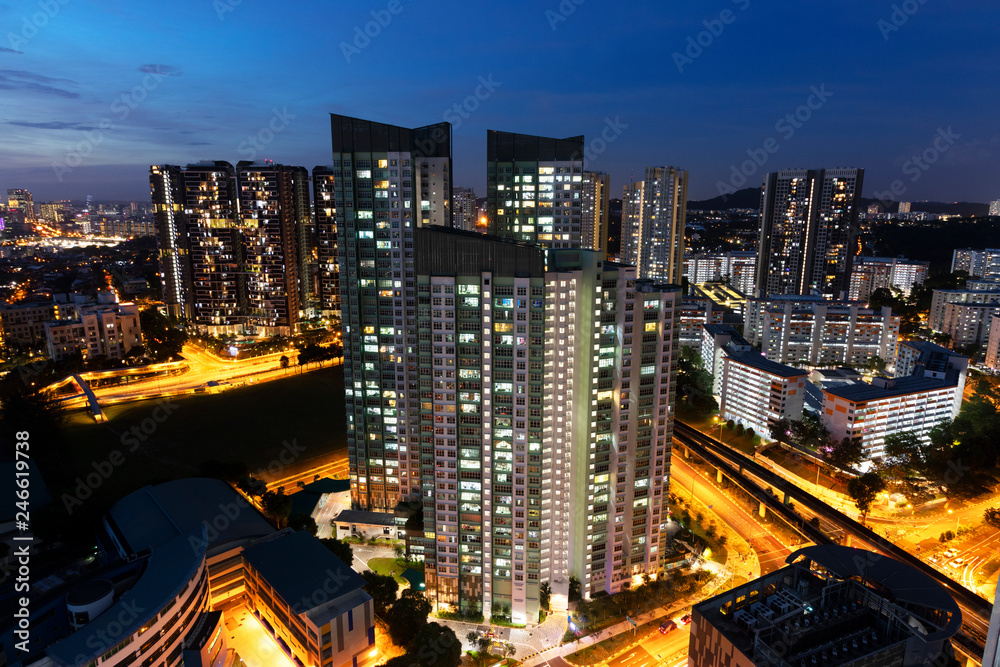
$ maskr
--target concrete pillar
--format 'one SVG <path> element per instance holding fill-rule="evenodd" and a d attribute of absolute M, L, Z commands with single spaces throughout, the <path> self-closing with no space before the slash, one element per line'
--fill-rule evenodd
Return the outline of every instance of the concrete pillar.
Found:
<path fill-rule="evenodd" d="M 717 483 L 721 485 L 723 480 L 723 474 L 721 468 L 717 470 Z"/>
<path fill-rule="evenodd" d="M 766 507 L 764 503 L 765 502 L 760 502 L 759 507 L 759 515 L 761 518 L 765 518 L 766 514 Z"/>
<path fill-rule="evenodd" d="M 791 505 L 791 500 L 790 493 L 786 491 L 784 494 L 783 500 L 783 504 L 787 505 Z"/>

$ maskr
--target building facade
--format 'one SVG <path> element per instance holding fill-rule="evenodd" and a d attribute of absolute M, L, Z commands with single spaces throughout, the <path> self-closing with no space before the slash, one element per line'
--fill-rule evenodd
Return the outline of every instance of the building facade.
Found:
<path fill-rule="evenodd" d="M 487 130 L 487 213 L 489 234 L 540 245 L 550 248 L 582 248 L 583 136 L 559 139 Z"/>
<path fill-rule="evenodd" d="M 767 358 L 777 362 L 799 365 L 834 365 L 865 366 L 874 356 L 888 362 L 895 358 L 900 318 L 892 314 L 891 308 L 869 309 L 859 302 L 823 300 L 817 297 L 781 297 L 765 299 L 747 299 L 745 334 L 750 343 L 758 346 Z"/>
<path fill-rule="evenodd" d="M 610 177 L 607 173 L 584 171 L 583 176 L 582 206 L 581 228 L 582 240 L 581 247 L 606 253 L 609 218 Z"/>
<path fill-rule="evenodd" d="M 808 372 L 767 359 L 742 339 L 735 338 L 722 347 L 720 394 L 720 415 L 723 420 L 731 420 L 767 438 L 773 425 L 781 419 L 800 420 L 802 415 Z"/>
<path fill-rule="evenodd" d="M 683 273 L 684 237 L 686 215 L 688 172 L 673 167 L 646 167 L 643 181 L 626 184 L 623 191 L 623 206 L 621 230 L 621 252 L 624 264 L 638 267 L 640 277 L 680 284 Z"/>
<path fill-rule="evenodd" d="M 929 442 L 929 432 L 944 421 L 956 417 L 961 407 L 969 358 L 924 341 L 908 341 L 901 345 L 895 378 L 875 378 L 871 384 L 859 383 L 824 387 L 820 416 L 835 442 L 847 438 L 860 442 L 867 461 L 883 457 L 885 435 L 913 431 L 924 443 Z"/>
<path fill-rule="evenodd" d="M 46 342 L 45 323 L 60 318 L 60 305 L 52 301 L 45 302 L 23 302 L 11 305 L 7 303 L 0 307 L 0 325 L 2 329 L 4 345 L 39 346 Z"/>
<path fill-rule="evenodd" d="M 44 325 L 46 341 L 50 357 L 55 361 L 61 361 L 80 353 L 85 360 L 100 357 L 111 359 L 124 359 L 130 349 L 143 346 L 138 307 L 132 303 L 115 303 L 113 295 L 101 295 L 102 299 L 96 304 L 78 307 L 76 318 L 49 321 Z"/>
<path fill-rule="evenodd" d="M 840 299 L 848 291 L 857 234 L 864 169 L 823 169 L 819 170 L 793 170 L 769 173 L 764 177 L 761 204 L 756 287 L 759 296 L 792 294 L 807 295 L 814 291 Z"/>
<path fill-rule="evenodd" d="M 315 166 L 312 172 L 313 192 L 313 211 L 316 234 L 317 290 L 318 308 L 323 317 L 340 317 L 340 266 L 338 256 L 338 232 L 335 205 L 335 173 L 332 166 Z"/>
<path fill-rule="evenodd" d="M 710 282 L 725 282 L 730 287 L 747 296 L 754 295 L 755 278 L 757 257 L 754 251 L 732 251 L 723 253 L 697 253 L 684 257 L 684 274 L 690 283 L 694 285 Z"/>
<path fill-rule="evenodd" d="M 476 197 L 474 190 L 470 188 L 457 187 L 453 189 L 452 196 L 454 204 L 453 217 L 453 225 L 455 228 L 467 231 L 477 231 L 478 215 L 478 209 Z"/>
<path fill-rule="evenodd" d="M 989 248 L 983 249 L 970 249 L 954 249 L 953 254 L 951 272 L 966 271 L 970 277 L 989 278 L 995 278 L 1000 277 L 1000 249 Z"/>
<path fill-rule="evenodd" d="M 854 257 L 848 299 L 867 302 L 874 291 L 881 288 L 899 291 L 908 296 L 911 292 L 914 285 L 921 285 L 927 277 L 930 263 L 921 261 L 913 261 L 902 258 L 864 257 Z"/>
<path fill-rule="evenodd" d="M 948 315 L 948 305 L 956 304 L 1000 305 L 1000 284 L 996 285 L 989 285 L 987 289 L 961 289 L 936 289 L 932 291 L 931 305 L 929 313 L 929 327 L 936 332 L 945 332 L 946 322 Z"/>
<path fill-rule="evenodd" d="M 24 214 L 26 223 L 34 223 L 37 219 L 35 211 L 32 193 L 25 189 L 7 189 L 8 201 L 8 208 L 17 210 Z"/>
<path fill-rule="evenodd" d="M 412 325 L 417 315 L 414 231 L 421 226 L 451 226 L 450 185 L 447 193 L 437 184 L 451 180 L 451 125 L 447 123 L 409 129 L 334 114 L 331 118 L 333 159 L 331 170 L 340 280 L 348 445 L 352 501 L 357 508 L 390 513 L 398 502 L 421 498 L 419 458 L 410 461 L 411 444 L 418 444 L 421 432 L 417 334 Z"/>

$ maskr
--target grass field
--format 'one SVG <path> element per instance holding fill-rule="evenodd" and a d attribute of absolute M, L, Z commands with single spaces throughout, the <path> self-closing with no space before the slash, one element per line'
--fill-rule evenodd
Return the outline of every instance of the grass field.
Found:
<path fill-rule="evenodd" d="M 367 561 L 368 566 L 374 573 L 385 575 L 391 575 L 402 586 L 408 586 L 409 582 L 400 575 L 408 568 L 422 569 L 422 564 L 416 564 L 412 563 L 407 565 L 402 558 L 372 558 Z"/>
<path fill-rule="evenodd" d="M 334 367 L 219 394 L 178 398 L 166 404 L 151 401 L 107 408 L 108 423 L 96 424 L 83 410 L 70 415 L 58 442 L 35 444 L 38 462 L 55 503 L 65 513 L 93 520 L 121 497 L 145 485 L 198 474 L 206 461 L 243 462 L 251 472 L 291 464 L 289 468 L 309 466 L 310 460 L 329 460 L 334 453 L 346 453 L 346 440 L 342 367 Z"/>

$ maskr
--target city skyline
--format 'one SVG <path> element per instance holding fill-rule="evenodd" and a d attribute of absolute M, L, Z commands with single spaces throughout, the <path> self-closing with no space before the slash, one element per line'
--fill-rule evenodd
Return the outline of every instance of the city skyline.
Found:
<path fill-rule="evenodd" d="M 454 125 L 455 184 L 486 193 L 484 129 L 558 137 L 584 135 L 586 169 L 609 172 L 614 194 L 645 164 L 671 163 L 691 173 L 690 199 L 710 198 L 726 188 L 757 187 L 766 172 L 814 164 L 859 166 L 867 170 L 865 198 L 892 193 L 893 199 L 988 202 L 998 197 L 993 182 L 1000 138 L 990 124 L 997 93 L 985 85 L 996 53 L 985 32 L 999 10 L 979 1 L 975 24 L 948 8 L 922 5 L 904 8 L 856 3 L 834 7 L 769 8 L 745 1 L 672 9 L 669 16 L 651 6 L 605 8 L 571 1 L 549 6 L 461 7 L 466 25 L 490 25 L 488 32 L 449 30 L 455 7 L 438 5 L 415 13 L 401 0 L 369 7 L 310 7 L 311 20 L 273 15 L 248 3 L 223 0 L 164 9 L 62 4 L 0 7 L 10 31 L 0 43 L 7 159 L 0 173 L 0 187 L 29 189 L 38 201 L 85 197 L 145 200 L 147 166 L 153 163 L 186 164 L 204 159 L 261 160 L 311 167 L 327 163 L 324 138 L 329 113 L 342 113 L 406 127 L 445 119 Z M 406 54 L 414 74 L 381 75 L 401 56 L 406 34 L 448 34 L 446 44 Z M 290 69 L 280 57 L 246 68 L 264 34 L 274 49 L 293 48 L 301 64 Z M 533 64 L 539 55 L 565 68 L 586 58 L 587 69 L 568 74 L 558 87 Z M 410 101 L 403 107 L 385 107 L 385 87 Z M 149 23 L 160 25 L 159 38 L 135 28 Z M 661 67 L 621 67 L 655 60 Z M 513 53 L 501 60 L 477 54 Z"/>

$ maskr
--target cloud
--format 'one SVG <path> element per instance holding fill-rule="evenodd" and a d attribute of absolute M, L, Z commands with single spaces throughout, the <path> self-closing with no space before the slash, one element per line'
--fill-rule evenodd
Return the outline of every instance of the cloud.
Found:
<path fill-rule="evenodd" d="M 81 96 L 77 93 L 66 89 L 61 86 L 70 85 L 75 85 L 74 81 L 68 79 L 54 78 L 26 71 L 14 70 L 0 70 L 0 90 L 17 90 L 42 93 L 72 99 L 76 99 Z"/>
<path fill-rule="evenodd" d="M 187 145 L 192 146 L 204 146 L 211 145 L 211 143 L 209 142 L 187 142 L 186 146 Z"/>
<path fill-rule="evenodd" d="M 24 52 L 13 49 L 5 47 L 0 47 L 0 52 L 5 53 L 24 54 L 22 53 Z"/>
<path fill-rule="evenodd" d="M 4 124 L 37 129 L 54 130 L 79 130 L 83 131 L 97 129 L 97 128 L 91 125 L 87 125 L 73 122 L 62 122 L 58 121 L 44 122 L 16 121 L 8 121 Z"/>
<path fill-rule="evenodd" d="M 162 64 L 144 64 L 139 69 L 140 72 L 158 74 L 168 76 L 182 76 L 182 69 L 179 67 Z"/>

